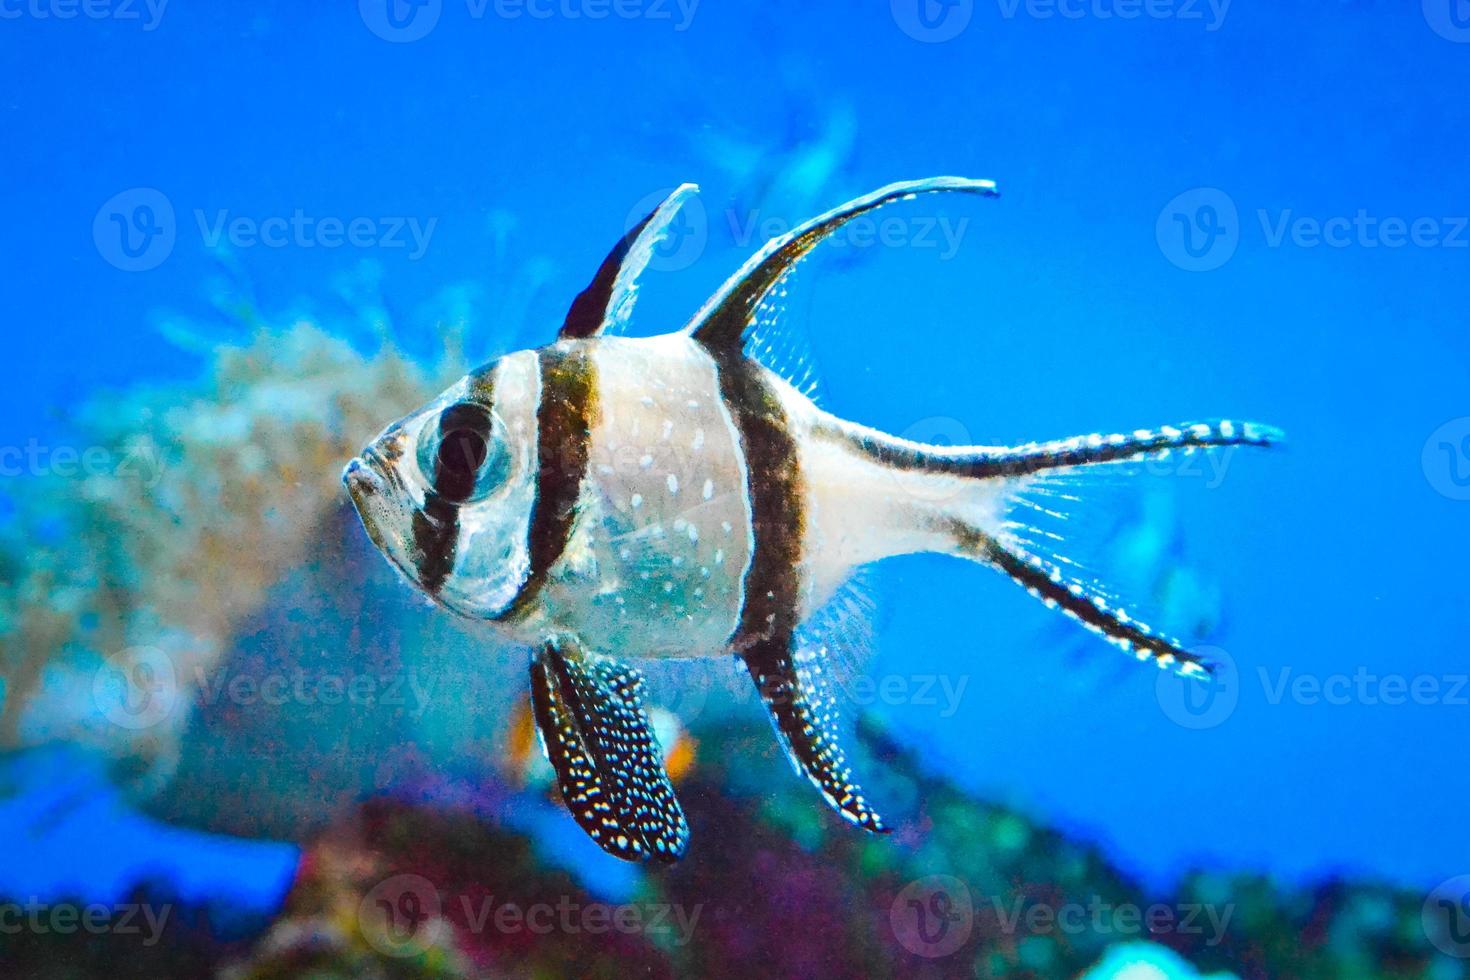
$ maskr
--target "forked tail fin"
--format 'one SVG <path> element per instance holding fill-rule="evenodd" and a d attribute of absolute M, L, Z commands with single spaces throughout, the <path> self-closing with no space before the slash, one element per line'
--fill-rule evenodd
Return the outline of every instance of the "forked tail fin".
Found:
<path fill-rule="evenodd" d="M 1024 500 L 1025 491 L 1049 477 L 1081 469 L 1162 459 L 1172 454 L 1241 446 L 1269 447 L 1283 443 L 1282 433 L 1272 427 L 1243 422 L 1221 421 L 1168 426 L 1125 434 L 1096 434 L 1014 447 L 939 447 L 910 442 L 843 422 L 817 432 L 820 437 L 843 440 L 862 455 L 890 469 L 934 476 L 940 482 L 976 480 L 977 493 L 944 494 L 924 518 L 938 525 L 952 552 L 998 569 L 1053 609 L 1057 609 L 1136 657 L 1188 676 L 1209 676 L 1211 665 L 1176 642 L 1132 617 L 1095 586 L 1068 577 L 1061 566 L 1070 559 L 1051 561 L 1030 551 L 1003 517 L 1007 506 Z"/>

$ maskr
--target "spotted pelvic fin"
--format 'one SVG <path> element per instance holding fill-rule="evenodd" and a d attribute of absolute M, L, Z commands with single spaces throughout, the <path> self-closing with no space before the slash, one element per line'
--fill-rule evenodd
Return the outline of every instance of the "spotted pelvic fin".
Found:
<path fill-rule="evenodd" d="M 728 351 L 741 349 L 763 299 L 815 246 L 852 219 L 893 202 L 911 199 L 922 194 L 942 192 L 962 192 L 998 197 L 994 181 L 954 177 L 936 177 L 892 184 L 834 209 L 769 242 L 737 271 L 693 318 L 686 331 L 707 348 Z"/>
<path fill-rule="evenodd" d="M 578 295 L 570 308 L 559 334 L 560 339 L 588 338 L 619 329 L 626 324 L 636 297 L 639 277 L 650 261 L 657 246 L 665 238 L 678 211 L 697 190 L 697 185 L 687 183 L 678 187 L 614 246 L 599 268 L 591 284 Z"/>
<path fill-rule="evenodd" d="M 643 680 L 639 672 L 612 659 L 550 642 L 535 655 L 531 667 L 532 706 L 543 749 L 555 772 L 562 796 L 576 821 L 607 853 L 632 862 L 653 858 L 668 863 L 681 859 L 687 847 L 690 830 L 663 763 L 661 750 L 643 705 Z"/>
<path fill-rule="evenodd" d="M 828 804 L 849 822 L 874 833 L 887 833 L 889 828 L 867 801 L 861 787 L 855 781 L 839 739 L 836 699 L 825 674 L 824 657 L 794 654 L 788 644 L 768 641 L 743 651 L 742 657 L 769 711 L 777 737 L 796 771 L 814 784 Z"/>

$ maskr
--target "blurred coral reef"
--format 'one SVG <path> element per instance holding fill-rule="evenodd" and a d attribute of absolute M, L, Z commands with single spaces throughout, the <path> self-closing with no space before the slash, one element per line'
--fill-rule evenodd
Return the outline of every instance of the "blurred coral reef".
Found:
<path fill-rule="evenodd" d="M 382 421 L 385 405 L 410 404 L 426 390 L 421 372 L 392 350 L 367 358 L 306 322 L 278 332 L 262 332 L 249 346 L 222 349 L 204 388 L 142 389 L 92 404 L 79 420 L 83 445 L 122 446 L 122 464 L 110 473 L 88 475 L 79 488 L 38 486 L 21 496 L 5 562 L 17 572 L 3 595 L 4 667 L 8 684 L 0 734 L 10 747 L 60 740 L 90 743 L 144 771 L 171 756 L 187 712 L 170 712 L 160 725 L 129 727 L 108 722 L 106 699 L 92 697 L 95 678 L 109 656 L 125 671 L 142 649 L 161 649 L 184 685 L 216 666 L 244 622 L 263 605 L 272 586 L 310 554 L 318 529 L 338 511 L 338 469 L 359 435 Z"/>

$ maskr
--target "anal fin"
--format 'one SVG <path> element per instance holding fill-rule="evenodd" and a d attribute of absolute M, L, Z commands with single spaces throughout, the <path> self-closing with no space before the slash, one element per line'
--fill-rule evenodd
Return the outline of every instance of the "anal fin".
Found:
<path fill-rule="evenodd" d="M 855 782 L 839 740 L 837 704 L 827 683 L 819 656 L 801 661 L 793 654 L 789 644 L 769 639 L 747 649 L 741 654 L 770 713 L 775 731 L 794 767 L 817 787 L 826 801 L 848 821 L 875 834 L 889 832 L 882 818 L 868 803 L 860 786 Z"/>
<path fill-rule="evenodd" d="M 543 748 L 554 770 L 565 803 L 580 826 L 607 852 L 625 860 L 642 861 L 651 857 L 670 863 L 683 857 L 689 839 L 688 825 L 663 764 L 661 751 L 643 706 L 643 680 L 638 671 L 609 658 L 548 643 L 533 658 L 531 672 L 533 709 Z"/>

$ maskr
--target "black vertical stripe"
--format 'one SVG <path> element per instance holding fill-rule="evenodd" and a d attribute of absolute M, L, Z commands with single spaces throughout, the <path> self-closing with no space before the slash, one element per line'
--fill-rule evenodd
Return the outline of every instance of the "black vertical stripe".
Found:
<path fill-rule="evenodd" d="M 805 524 L 803 487 L 796 444 L 778 396 L 761 375 L 760 367 L 740 353 L 709 349 L 717 365 L 721 396 L 734 422 L 745 458 L 748 496 L 752 518 L 753 546 L 744 581 L 744 598 L 738 625 L 730 641 L 737 654 L 764 644 L 785 649 L 790 646 L 799 622 L 801 542 Z"/>
<path fill-rule="evenodd" d="M 513 603 L 497 618 L 512 620 L 523 618 L 532 608 L 547 580 L 551 568 L 564 551 L 572 532 L 581 486 L 588 467 L 591 430 L 597 407 L 595 371 L 587 344 L 571 343 L 542 348 L 538 353 L 541 382 L 541 397 L 537 418 L 538 459 L 537 490 L 532 509 L 528 538 L 530 570 Z"/>
<path fill-rule="evenodd" d="M 490 412 L 476 403 L 462 402 L 451 406 L 441 414 L 438 424 L 438 445 L 436 449 L 432 482 L 434 491 L 448 502 L 460 505 L 472 496 L 487 455 L 492 426 Z"/>
<path fill-rule="evenodd" d="M 483 457 L 472 459 L 466 456 L 472 450 L 465 438 L 478 439 L 481 448 L 491 439 L 491 408 L 494 389 L 491 377 L 485 377 L 475 386 L 474 397 L 480 400 L 455 403 L 444 410 L 435 424 L 435 458 L 422 510 L 414 514 L 411 527 L 416 563 L 423 588 L 431 594 L 437 593 L 453 570 L 458 550 L 460 505 L 471 496 L 479 468 L 485 462 Z M 446 445 L 448 452 L 462 454 L 445 466 Z"/>
<path fill-rule="evenodd" d="M 439 592 L 452 570 L 455 562 L 459 529 L 457 505 L 447 501 L 431 490 L 426 493 L 424 509 L 413 514 L 412 530 L 416 560 L 422 587 L 431 594 Z"/>
<path fill-rule="evenodd" d="M 742 657 L 790 757 L 818 785 L 828 802 L 854 824 L 879 834 L 888 831 L 883 820 L 867 802 L 860 786 L 854 781 L 836 731 L 836 716 L 818 670 L 798 671 L 795 655 L 795 637 L 800 615 L 802 542 L 805 526 L 804 485 L 796 443 L 783 407 L 759 365 L 737 352 L 722 354 L 711 350 L 719 369 L 721 394 L 738 430 L 745 457 L 754 542 L 745 578 L 744 599 L 739 624 L 730 642 L 734 652 Z"/>

